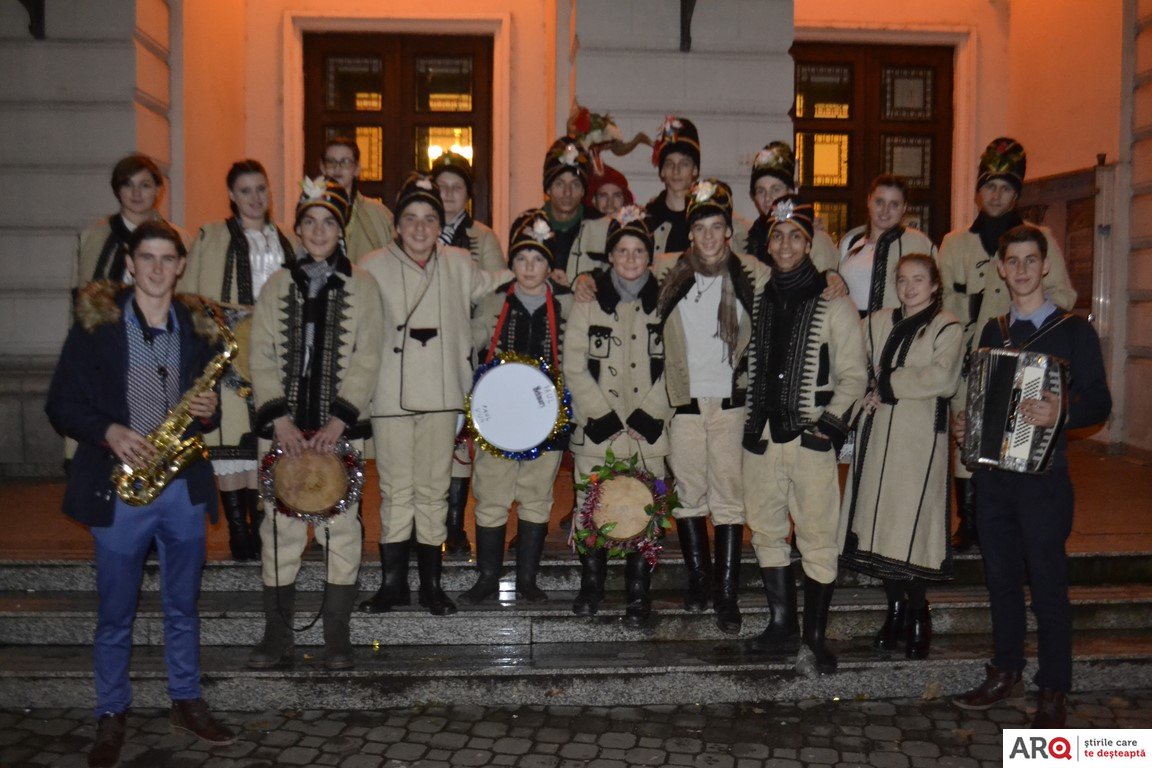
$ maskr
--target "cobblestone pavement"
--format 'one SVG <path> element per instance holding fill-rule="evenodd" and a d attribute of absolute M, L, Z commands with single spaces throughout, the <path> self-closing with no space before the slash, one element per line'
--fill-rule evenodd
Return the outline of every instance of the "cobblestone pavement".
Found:
<path fill-rule="evenodd" d="M 171 734 L 164 711 L 150 710 L 131 713 L 122 765 L 155 768 L 255 768 L 265 766 L 339 766 L 343 768 L 452 768 L 456 766 L 517 766 L 523 768 L 625 768 L 631 766 L 690 766 L 722 768 L 797 768 L 801 766 L 873 766 L 880 768 L 985 768 L 1001 764 L 1001 728 L 1027 726 L 1031 701 L 978 713 L 961 712 L 942 700 L 901 699 L 880 701 L 806 701 L 795 703 L 629 707 L 487 707 L 434 705 L 376 712 L 290 711 L 263 713 L 223 713 L 220 718 L 242 731 L 237 744 L 213 749 L 188 736 Z M 0 711 L 0 766 L 84 766 L 95 727 L 84 710 Z M 1152 691 L 1076 694 L 1069 727 L 1152 727 Z"/>

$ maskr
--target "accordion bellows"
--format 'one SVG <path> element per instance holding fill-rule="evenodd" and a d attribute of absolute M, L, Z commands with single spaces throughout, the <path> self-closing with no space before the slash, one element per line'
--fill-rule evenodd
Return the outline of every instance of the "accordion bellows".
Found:
<path fill-rule="evenodd" d="M 1066 415 L 1063 410 L 1067 388 L 1067 362 L 1055 356 L 1028 351 L 1002 348 L 981 348 L 972 353 L 968 376 L 965 438 L 962 453 L 963 461 L 970 469 L 993 468 L 1020 473 L 1043 474 L 1048 471 Z M 1021 406 L 1025 400 L 1038 399 L 1044 391 L 1058 395 L 1062 410 L 1055 426 L 1048 428 L 1027 424 L 1022 417 Z"/>

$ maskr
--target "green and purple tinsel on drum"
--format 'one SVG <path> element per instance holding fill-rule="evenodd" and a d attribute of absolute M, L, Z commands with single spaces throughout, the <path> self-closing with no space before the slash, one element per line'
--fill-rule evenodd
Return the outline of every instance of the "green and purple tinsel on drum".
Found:
<path fill-rule="evenodd" d="M 612 451 L 608 449 L 603 464 L 593 468 L 590 474 L 583 475 L 575 487 L 586 494 L 584 502 L 578 513 L 572 536 L 573 549 L 582 555 L 596 549 L 607 549 L 609 557 L 622 558 L 631 552 L 641 553 L 650 566 L 655 566 L 663 549 L 660 541 L 673 524 L 673 511 L 681 506 L 673 480 L 659 477 L 638 466 L 639 457 L 633 456 L 626 460 L 616 458 Z M 629 480 L 643 484 L 650 496 L 650 502 L 632 510 L 633 516 L 641 515 L 638 532 L 627 531 L 624 535 L 615 535 L 624 521 L 620 520 L 601 521 L 599 513 L 603 510 L 605 490 L 612 481 Z"/>

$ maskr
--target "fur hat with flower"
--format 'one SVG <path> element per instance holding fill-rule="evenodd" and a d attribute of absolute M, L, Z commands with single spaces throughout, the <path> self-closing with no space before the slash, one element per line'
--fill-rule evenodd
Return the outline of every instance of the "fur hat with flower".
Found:
<path fill-rule="evenodd" d="M 430 178 L 436 182 L 442 174 L 446 172 L 453 173 L 460 177 L 465 183 L 467 190 L 468 197 L 471 198 L 473 194 L 473 176 L 471 163 L 467 158 L 455 152 L 445 151 L 431 163 Z"/>
<path fill-rule="evenodd" d="M 658 130 L 657 136 L 653 144 L 652 163 L 657 169 L 661 169 L 668 155 L 674 152 L 682 153 L 691 157 L 699 169 L 701 161 L 701 151 L 698 131 L 693 122 L 685 118 L 668 114 Z"/>
<path fill-rule="evenodd" d="M 770 211 L 766 214 L 769 237 L 777 226 L 785 222 L 790 222 L 798 227 L 805 235 L 808 240 L 812 241 L 815 225 L 815 212 L 812 204 L 804 201 L 798 196 L 793 193 L 782 197 L 775 201 Z"/>
<path fill-rule="evenodd" d="M 755 197 L 756 182 L 766 176 L 771 176 L 781 181 L 790 190 L 796 189 L 795 172 L 795 156 L 791 147 L 786 143 L 779 141 L 773 141 L 757 152 L 753 160 L 750 181 L 749 192 L 750 196 Z"/>
<path fill-rule="evenodd" d="M 635 205 L 625 205 L 613 215 L 609 222 L 606 240 L 606 252 L 611 253 L 619 242 L 624 236 L 629 235 L 639 238 L 644 244 L 648 253 L 650 262 L 654 251 L 654 242 L 642 208 Z"/>
<path fill-rule="evenodd" d="M 304 214 L 311 207 L 322 207 L 332 212 L 342 229 L 346 228 L 350 205 L 346 190 L 339 184 L 322 176 L 311 178 L 306 176 L 300 183 L 302 193 L 295 210 L 295 226 L 299 225 Z"/>
<path fill-rule="evenodd" d="M 550 242 L 554 236 L 547 214 L 543 209 L 536 208 L 526 210 L 517 216 L 511 225 L 509 240 L 509 265 L 518 253 L 528 250 L 539 251 L 553 268 L 555 261 L 551 248 Z"/>
<path fill-rule="evenodd" d="M 415 171 L 404 182 L 397 196 L 395 207 L 395 218 L 399 220 L 407 206 L 419 202 L 426 203 L 433 207 L 438 214 L 441 227 L 445 225 L 445 212 L 438 188 L 431 177 Z"/>
<path fill-rule="evenodd" d="M 554 181 L 561 175 L 565 173 L 572 173 L 578 177 L 586 190 L 588 186 L 588 181 L 590 166 L 590 160 L 587 152 L 577 137 L 569 136 L 564 136 L 555 140 L 549 148 L 546 154 L 543 167 L 543 189 L 546 194 Z"/>
<path fill-rule="evenodd" d="M 1027 160 L 1024 148 L 1017 140 L 1007 137 L 999 137 L 989 144 L 980 157 L 976 187 L 977 191 L 987 183 L 994 180 L 1003 180 L 1013 186 L 1017 193 L 1021 191 L 1025 176 Z"/>
<path fill-rule="evenodd" d="M 690 228 L 696 220 L 707 216 L 722 215 L 730 227 L 732 223 L 732 213 L 733 209 L 731 188 L 724 182 L 714 178 L 710 178 L 696 181 L 693 185 L 689 193 L 686 211 L 688 224 Z"/>

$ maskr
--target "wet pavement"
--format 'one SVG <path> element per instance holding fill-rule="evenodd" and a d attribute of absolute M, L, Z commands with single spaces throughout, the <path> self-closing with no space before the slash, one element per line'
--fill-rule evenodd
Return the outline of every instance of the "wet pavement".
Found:
<path fill-rule="evenodd" d="M 241 733 L 236 744 L 212 748 L 187 735 L 171 733 L 163 710 L 141 710 L 130 713 L 123 768 L 254 768 L 266 766 L 339 766 L 343 768 L 452 768 L 456 766 L 516 766 L 522 768 L 625 768 L 633 766 L 687 766 L 725 768 L 798 768 L 802 766 L 901 768 L 985 768 L 1001 764 L 1001 730 L 1028 726 L 1035 696 L 1028 698 L 981 713 L 959 711 L 943 699 L 814 700 L 786 703 L 628 707 L 492 707 L 437 705 L 378 711 L 286 711 L 259 713 L 218 713 L 221 719 Z M 84 766 L 95 728 L 87 710 L 0 710 L 0 764 L 6 768 L 22 766 Z M 1152 690 L 1076 694 L 1071 698 L 1069 728 L 1152 728 Z"/>

